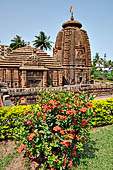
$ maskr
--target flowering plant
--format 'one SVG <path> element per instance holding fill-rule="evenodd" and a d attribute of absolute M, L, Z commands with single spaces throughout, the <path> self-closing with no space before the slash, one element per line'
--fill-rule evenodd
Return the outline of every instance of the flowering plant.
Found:
<path fill-rule="evenodd" d="M 74 92 L 62 91 L 57 93 L 53 92 L 42 92 L 41 96 L 39 100 L 39 106 L 36 108 L 28 111 L 23 114 L 23 122 L 21 127 L 16 129 L 18 132 L 21 143 L 20 147 L 18 148 L 18 152 L 25 151 L 25 156 L 29 157 L 30 161 L 36 160 L 39 164 L 40 169 L 45 170 L 56 170 L 71 169 L 75 166 L 77 161 L 80 157 L 80 155 L 83 151 L 84 146 L 87 142 L 89 138 L 89 134 L 88 131 L 90 127 L 90 123 L 92 116 L 93 112 L 92 105 L 89 101 L 90 99 L 86 98 L 84 94 L 75 94 Z"/>

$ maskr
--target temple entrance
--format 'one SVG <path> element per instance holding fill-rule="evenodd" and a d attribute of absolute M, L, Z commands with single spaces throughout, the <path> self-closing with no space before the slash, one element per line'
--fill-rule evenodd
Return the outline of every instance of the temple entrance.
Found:
<path fill-rule="evenodd" d="M 82 82 L 82 76 L 80 76 L 80 85 Z"/>
<path fill-rule="evenodd" d="M 27 82 L 27 87 L 31 88 L 34 87 L 39 87 L 43 86 L 43 72 L 38 70 L 37 71 L 35 70 L 31 70 L 27 71 L 27 76 L 26 74 Z"/>

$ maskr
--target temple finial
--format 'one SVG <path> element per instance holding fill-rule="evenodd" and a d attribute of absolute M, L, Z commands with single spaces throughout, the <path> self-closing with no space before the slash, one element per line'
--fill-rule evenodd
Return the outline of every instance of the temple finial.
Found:
<path fill-rule="evenodd" d="M 73 15 L 73 11 L 72 4 L 70 8 L 71 18 L 70 18 L 72 22 L 74 19 Z"/>

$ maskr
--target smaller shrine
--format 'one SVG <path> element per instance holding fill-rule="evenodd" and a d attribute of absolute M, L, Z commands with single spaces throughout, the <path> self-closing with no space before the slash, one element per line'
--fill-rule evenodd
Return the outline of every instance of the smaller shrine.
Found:
<path fill-rule="evenodd" d="M 48 85 L 57 86 L 62 86 L 62 71 L 63 69 L 61 65 L 57 60 L 50 56 L 48 54 L 41 50 L 34 48 L 30 46 L 24 46 L 26 47 L 19 48 L 13 51 L 5 56 L 0 57 L 0 82 L 5 82 L 9 88 L 24 88 L 41 87 L 50 86 Z"/>

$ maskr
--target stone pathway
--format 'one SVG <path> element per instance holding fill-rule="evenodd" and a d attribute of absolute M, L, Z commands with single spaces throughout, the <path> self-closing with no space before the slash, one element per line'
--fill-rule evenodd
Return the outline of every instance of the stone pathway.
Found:
<path fill-rule="evenodd" d="M 109 98 L 113 98 L 113 95 L 110 95 L 106 96 L 98 96 L 94 99 L 97 100 L 104 100 Z"/>

